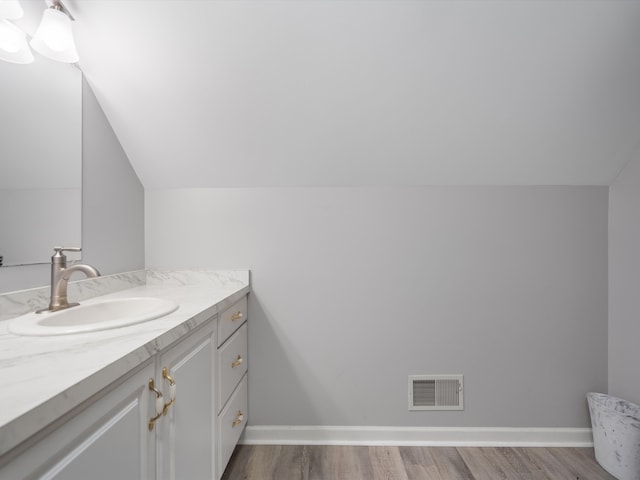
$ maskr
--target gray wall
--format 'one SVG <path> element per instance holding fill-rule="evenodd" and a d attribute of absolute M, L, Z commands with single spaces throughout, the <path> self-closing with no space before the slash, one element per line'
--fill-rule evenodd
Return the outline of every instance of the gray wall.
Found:
<path fill-rule="evenodd" d="M 610 188 L 609 233 L 610 248 L 609 253 L 609 368 L 608 385 L 610 394 L 624 398 L 640 405 L 640 377 L 638 373 L 640 364 L 640 319 L 640 155 L 639 151 L 637 156 L 620 174 Z"/>
<path fill-rule="evenodd" d="M 82 233 L 83 261 L 95 265 L 103 275 L 144 268 L 144 190 L 137 176 L 88 84 L 83 80 L 83 112 Z M 50 269 L 48 265 L 0 268 L 0 292 L 4 292 L 48 285 L 50 281 Z M 74 280 L 82 278 L 79 274 Z"/>
<path fill-rule="evenodd" d="M 377 188 L 267 188 L 146 190 L 146 266 L 244 268 L 253 270 L 249 336 L 251 424 L 257 425 L 339 425 L 569 427 L 589 427 L 585 393 L 607 388 L 607 187 L 451 187 Z M 465 374 L 465 412 L 407 412 L 407 374 Z"/>

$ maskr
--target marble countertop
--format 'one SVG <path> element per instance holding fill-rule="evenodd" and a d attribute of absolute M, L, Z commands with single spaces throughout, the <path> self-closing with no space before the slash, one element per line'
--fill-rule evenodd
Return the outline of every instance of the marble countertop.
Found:
<path fill-rule="evenodd" d="M 201 270 L 163 271 L 147 270 L 114 276 L 77 282 L 69 292 L 70 302 L 89 298 L 160 297 L 176 301 L 180 305 L 177 311 L 164 317 L 135 325 L 97 332 L 45 337 L 22 337 L 8 333 L 7 328 L 10 318 L 22 309 L 22 313 L 35 310 L 47 295 L 42 289 L 1 296 L 0 309 L 4 315 L 0 319 L 0 375 L 2 387 L 0 398 L 0 457 L 122 376 L 202 324 L 212 316 L 230 306 L 249 292 L 249 271 L 218 272 Z"/>

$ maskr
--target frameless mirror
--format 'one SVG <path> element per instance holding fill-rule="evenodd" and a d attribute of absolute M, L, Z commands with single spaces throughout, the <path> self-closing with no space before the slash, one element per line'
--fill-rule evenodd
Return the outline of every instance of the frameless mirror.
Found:
<path fill-rule="evenodd" d="M 0 61 L 0 166 L 0 254 L 3 266 L 10 266 L 49 262 L 55 245 L 81 246 L 82 84 L 82 73 L 76 66 L 52 61 L 38 56 L 34 62 L 25 66 Z"/>

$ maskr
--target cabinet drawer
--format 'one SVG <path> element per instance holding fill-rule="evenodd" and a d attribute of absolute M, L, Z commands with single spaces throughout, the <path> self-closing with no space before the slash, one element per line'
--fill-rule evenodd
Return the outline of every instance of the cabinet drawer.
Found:
<path fill-rule="evenodd" d="M 233 394 L 226 407 L 219 416 L 217 428 L 218 430 L 218 478 L 221 477 L 237 443 L 239 438 L 247 423 L 247 376 L 245 375 L 235 392 Z"/>
<path fill-rule="evenodd" d="M 218 321 L 218 346 L 222 345 L 230 335 L 240 327 L 247 320 L 247 297 L 245 296 L 231 307 L 220 314 Z"/>
<path fill-rule="evenodd" d="M 245 323 L 218 351 L 218 376 L 219 380 L 218 389 L 218 412 L 224 407 L 232 393 L 247 370 L 247 324 Z"/>

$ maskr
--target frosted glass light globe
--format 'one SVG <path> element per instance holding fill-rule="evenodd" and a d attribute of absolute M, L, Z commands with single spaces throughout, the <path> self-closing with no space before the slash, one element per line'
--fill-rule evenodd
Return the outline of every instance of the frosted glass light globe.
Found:
<path fill-rule="evenodd" d="M 71 24 L 71 20 L 66 14 L 59 10 L 49 8 L 43 12 L 42 20 L 30 43 L 34 50 L 47 57 L 57 61 L 69 63 L 76 63 L 79 59 L 74 42 Z"/>
<path fill-rule="evenodd" d="M 34 58 L 28 45 L 26 39 L 26 35 L 17 27 L 5 20 L 0 20 L 0 59 L 13 63 L 25 64 L 33 62 Z"/>

